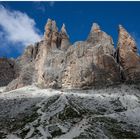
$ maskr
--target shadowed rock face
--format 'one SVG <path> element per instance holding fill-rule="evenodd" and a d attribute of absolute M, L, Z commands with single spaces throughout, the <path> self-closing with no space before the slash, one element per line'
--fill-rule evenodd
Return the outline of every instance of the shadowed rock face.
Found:
<path fill-rule="evenodd" d="M 140 57 L 137 53 L 137 49 L 135 41 L 133 37 L 120 25 L 119 28 L 119 36 L 117 50 L 117 60 L 121 67 L 122 67 L 123 71 L 125 77 L 124 77 L 127 82 L 136 82 L 140 80 Z"/>
<path fill-rule="evenodd" d="M 19 58 L 16 61 L 19 66 L 20 70 L 20 75 L 7 86 L 7 90 L 15 89 L 21 87 L 28 85 L 35 84 L 43 88 L 78 88 L 82 89 L 91 88 L 95 86 L 102 86 L 111 85 L 119 83 L 123 80 L 130 81 L 138 81 L 140 78 L 140 59 L 136 52 L 137 48 L 134 40 L 126 31 L 121 25 L 119 28 L 119 34 L 118 47 L 116 52 L 113 41 L 111 37 L 101 30 L 98 24 L 94 23 L 92 26 L 87 40 L 83 41 L 76 42 L 71 46 L 68 35 L 64 23 L 59 33 L 55 20 L 48 19 L 45 29 L 44 38 L 39 42 L 34 44 L 27 47 L 23 55 Z"/>
<path fill-rule="evenodd" d="M 0 59 L 0 86 L 5 86 L 14 79 L 17 75 L 16 67 L 15 62 L 15 61 L 11 59 L 1 58 Z"/>

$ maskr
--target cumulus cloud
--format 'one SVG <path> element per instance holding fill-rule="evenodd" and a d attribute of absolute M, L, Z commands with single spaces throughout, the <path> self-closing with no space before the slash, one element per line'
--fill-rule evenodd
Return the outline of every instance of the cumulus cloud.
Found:
<path fill-rule="evenodd" d="M 41 39 L 41 34 L 40 36 L 39 31 L 35 26 L 35 21 L 31 18 L 25 13 L 23 13 L 19 11 L 12 11 L 5 8 L 4 6 L 0 5 L 0 26 L 1 28 L 0 33 L 1 31 L 0 36 L 1 40 L 4 39 L 7 41 L 11 43 L 16 43 L 20 44 L 25 45 L 25 46 L 38 41 Z"/>

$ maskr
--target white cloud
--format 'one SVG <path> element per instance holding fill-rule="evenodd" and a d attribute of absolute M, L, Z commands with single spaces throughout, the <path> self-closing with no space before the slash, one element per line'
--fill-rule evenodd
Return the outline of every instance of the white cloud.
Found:
<path fill-rule="evenodd" d="M 1 34 L 0 37 L 2 39 L 1 37 L 3 37 L 5 40 L 6 41 L 13 43 L 17 43 L 25 46 L 38 41 L 41 39 L 41 35 L 39 35 L 38 31 L 40 31 L 36 28 L 35 27 L 35 21 L 31 18 L 25 13 L 23 13 L 19 11 L 11 11 L 7 9 L 1 5 L 0 6 L 0 26 L 2 30 L 0 34 Z"/>
<path fill-rule="evenodd" d="M 50 1 L 49 4 L 52 8 L 53 7 L 55 3 L 55 1 Z"/>
<path fill-rule="evenodd" d="M 44 13 L 47 11 L 46 4 L 50 7 L 54 7 L 54 6 L 56 2 L 54 1 L 46 1 L 48 2 L 40 1 L 34 1 L 33 3 L 36 9 Z"/>
<path fill-rule="evenodd" d="M 36 9 L 44 13 L 46 12 L 46 9 L 44 3 L 39 1 L 34 1 L 33 3 Z"/>

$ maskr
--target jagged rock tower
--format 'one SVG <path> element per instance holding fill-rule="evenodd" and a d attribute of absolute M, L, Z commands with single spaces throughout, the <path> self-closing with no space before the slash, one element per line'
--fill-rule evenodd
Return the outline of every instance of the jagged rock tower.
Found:
<path fill-rule="evenodd" d="M 66 88 L 68 87 L 73 88 L 87 88 L 95 86 L 99 86 L 108 85 L 120 82 L 120 78 L 119 67 L 115 60 L 113 56 L 115 51 L 113 44 L 112 38 L 100 29 L 99 24 L 98 26 L 95 22 L 92 27 L 87 40 L 82 42 L 75 42 L 67 52 L 67 58 L 68 56 L 66 69 L 65 71 L 63 79 L 62 77 L 63 84 L 62 86 Z"/>
<path fill-rule="evenodd" d="M 119 83 L 123 81 L 130 81 L 139 82 L 140 78 L 140 58 L 137 52 L 136 44 L 134 40 L 126 30 L 121 26 L 119 26 L 119 34 L 118 45 L 117 50 L 115 50 L 113 41 L 111 37 L 101 30 L 97 23 L 93 23 L 91 30 L 88 37 L 85 41 L 76 42 L 72 45 L 71 45 L 64 23 L 59 33 L 55 20 L 48 19 L 47 23 L 45 27 L 45 31 L 43 39 L 39 42 L 34 44 L 27 47 L 23 55 L 16 60 L 17 66 L 19 70 L 19 76 L 14 80 L 7 86 L 7 90 L 11 90 L 28 85 L 35 84 L 43 88 L 78 88 L 82 89 L 91 88 L 95 86 L 102 86 L 111 85 Z"/>
<path fill-rule="evenodd" d="M 140 80 L 140 57 L 137 53 L 137 50 L 136 43 L 133 37 L 120 25 L 119 26 L 119 34 L 117 50 L 117 60 L 120 65 L 121 69 L 122 68 L 124 75 L 124 80 L 128 82 L 136 82 Z"/>

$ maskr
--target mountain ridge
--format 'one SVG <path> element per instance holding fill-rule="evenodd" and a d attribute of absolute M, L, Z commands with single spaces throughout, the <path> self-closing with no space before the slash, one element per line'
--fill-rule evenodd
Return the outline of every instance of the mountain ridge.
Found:
<path fill-rule="evenodd" d="M 103 31 L 97 23 L 93 23 L 89 35 L 85 41 L 78 41 L 73 44 L 70 43 L 69 37 L 64 24 L 59 32 L 55 20 L 48 19 L 47 23 L 45 26 L 45 30 L 43 39 L 33 45 L 29 45 L 25 50 L 22 56 L 21 56 L 15 60 L 16 62 L 19 75 L 14 80 L 8 84 L 6 91 L 10 90 L 33 84 L 43 88 L 67 88 L 86 89 L 98 86 L 114 85 L 120 83 L 126 82 L 127 83 L 136 83 L 140 81 L 140 57 L 137 52 L 137 48 L 136 43 L 134 39 L 126 30 L 122 25 L 119 25 L 119 33 L 117 47 L 115 50 L 114 43 L 112 37 Z"/>
<path fill-rule="evenodd" d="M 137 53 L 137 48 L 135 40 L 131 36 L 122 26 L 119 26 L 119 35 L 117 48 L 115 49 L 112 37 L 103 31 L 98 24 L 94 23 L 86 40 L 76 42 L 73 44 L 70 43 L 68 34 L 64 24 L 59 32 L 55 21 L 48 19 L 45 29 L 44 36 L 40 42 L 27 46 L 23 54 L 16 59 L 0 59 L 0 86 L 6 86 L 4 87 L 0 87 L 0 138 L 15 139 L 20 138 L 25 139 L 36 138 L 47 139 L 52 138 L 56 139 L 79 138 L 91 139 L 104 138 L 140 138 L 140 78 L 140 57 Z"/>

